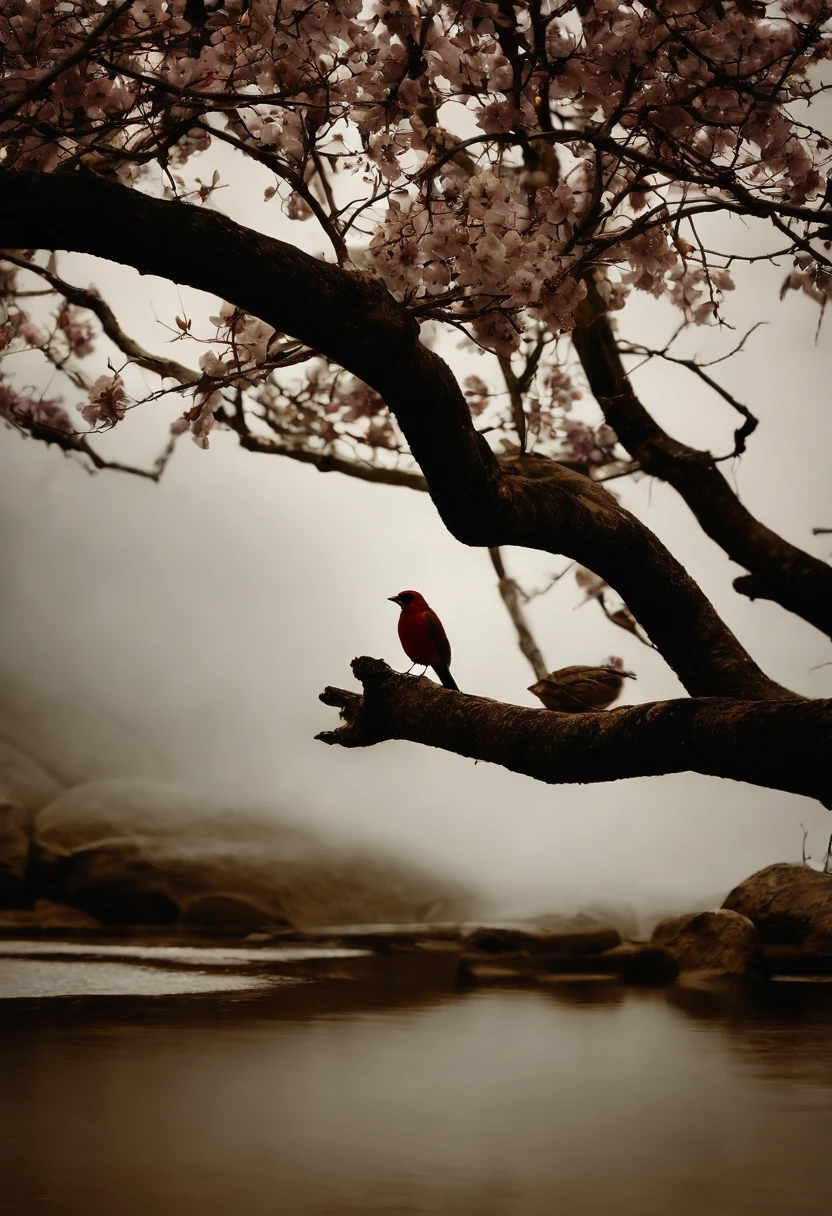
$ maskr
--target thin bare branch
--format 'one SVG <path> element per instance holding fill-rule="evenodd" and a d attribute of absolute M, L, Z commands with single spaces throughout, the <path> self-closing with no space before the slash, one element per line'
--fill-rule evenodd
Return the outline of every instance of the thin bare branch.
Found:
<path fill-rule="evenodd" d="M 517 633 L 518 643 L 521 651 L 528 660 L 537 680 L 542 679 L 547 675 L 549 670 L 536 643 L 523 609 L 522 601 L 527 598 L 515 580 L 509 577 L 506 572 L 501 552 L 499 547 L 491 547 L 488 552 L 498 578 L 498 589 Z"/>

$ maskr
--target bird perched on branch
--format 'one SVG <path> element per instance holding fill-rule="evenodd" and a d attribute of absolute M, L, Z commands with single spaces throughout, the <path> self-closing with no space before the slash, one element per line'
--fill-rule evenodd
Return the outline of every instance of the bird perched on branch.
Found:
<path fill-rule="evenodd" d="M 624 678 L 636 679 L 636 674 L 623 670 L 623 660 L 613 657 L 607 665 L 597 667 L 577 665 L 566 667 L 553 672 L 529 687 L 529 691 L 535 694 L 547 709 L 564 713 L 578 713 L 604 710 L 615 701 L 621 692 Z"/>
<path fill-rule="evenodd" d="M 441 622 L 420 593 L 407 589 L 388 599 L 400 606 L 401 611 L 398 623 L 398 635 L 405 653 L 415 666 L 432 667 L 444 687 L 458 691 L 458 687 L 450 672 L 451 647 Z"/>

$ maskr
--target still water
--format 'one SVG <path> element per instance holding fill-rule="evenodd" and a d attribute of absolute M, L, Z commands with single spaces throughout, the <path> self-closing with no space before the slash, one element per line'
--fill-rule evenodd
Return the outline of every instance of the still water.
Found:
<path fill-rule="evenodd" d="M 649 992 L 603 987 L 428 992 L 378 975 L 358 981 L 345 979 L 186 995 L 0 1000 L 0 1210 L 9 1216 L 430 1216 L 797 1216 L 832 1212 L 832 984 L 777 983 L 756 994 L 678 988 Z"/>

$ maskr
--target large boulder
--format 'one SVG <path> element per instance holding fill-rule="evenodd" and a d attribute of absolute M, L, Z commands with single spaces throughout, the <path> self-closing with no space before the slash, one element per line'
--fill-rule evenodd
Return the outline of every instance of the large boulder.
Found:
<path fill-rule="evenodd" d="M 267 806 L 228 800 L 190 787 L 165 782 L 125 779 L 93 782 L 68 791 L 38 814 L 35 824 L 34 882 L 39 895 L 80 908 L 104 923 L 161 924 L 179 922 L 250 930 L 267 923 L 305 928 L 343 923 L 471 919 L 471 899 L 457 881 L 440 877 L 386 853 L 337 842 Z"/>
<path fill-rule="evenodd" d="M 506 955 L 486 961 L 483 956 L 472 953 L 463 954 L 458 964 L 457 981 L 464 986 L 482 984 L 540 985 L 573 982 L 582 978 L 588 982 L 613 977 L 620 983 L 644 986 L 660 986 L 671 982 L 677 977 L 679 969 L 673 955 L 661 946 L 625 943 L 599 953 L 510 956 Z"/>
<path fill-rule="evenodd" d="M 16 817 L 21 826 L 28 826 L 36 812 L 59 796 L 65 788 L 50 772 L 17 746 L 0 736 L 0 798 L 16 809 Z"/>
<path fill-rule="evenodd" d="M 723 908 L 739 913 L 753 921 L 765 945 L 773 947 L 790 947 L 808 953 L 832 955 L 832 874 L 825 874 L 801 864 L 778 863 L 760 870 L 733 889 L 723 903 Z"/>
<path fill-rule="evenodd" d="M 16 931 L 29 933 L 30 930 L 44 930 L 56 933 L 72 932 L 100 928 L 99 923 L 93 918 L 78 909 L 53 903 L 45 900 L 36 900 L 33 909 L 18 909 L 0 912 L 0 932 Z"/>
<path fill-rule="evenodd" d="M 549 954 L 568 958 L 598 954 L 621 944 L 621 937 L 616 928 L 600 927 L 590 930 L 571 932 L 549 932 L 531 928 L 501 927 L 482 928 L 467 937 L 463 944 L 465 951 L 472 954 L 509 955 Z"/>
<path fill-rule="evenodd" d="M 729 975 L 742 975 L 760 966 L 763 955 L 762 941 L 754 924 L 745 916 L 728 908 L 666 918 L 656 925 L 652 937 L 652 944 L 664 947 L 674 956 L 680 971 L 703 970 L 716 971 Z"/>
<path fill-rule="evenodd" d="M 23 899 L 29 858 L 30 842 L 28 834 L 19 821 L 18 811 L 15 805 L 4 800 L 0 791 L 0 908 L 19 907 Z"/>

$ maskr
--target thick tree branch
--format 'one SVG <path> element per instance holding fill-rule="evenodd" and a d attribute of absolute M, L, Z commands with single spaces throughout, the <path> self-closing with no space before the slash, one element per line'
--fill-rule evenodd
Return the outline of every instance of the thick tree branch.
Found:
<path fill-rule="evenodd" d="M 601 487 L 549 460 L 523 456 L 505 469 L 475 428 L 465 397 L 446 363 L 418 341 L 418 324 L 373 277 L 320 261 L 287 244 L 245 228 L 207 208 L 160 200 L 85 173 L 29 174 L 0 170 L 0 227 L 5 245 L 21 248 L 60 248 L 97 255 L 219 295 L 332 359 L 374 388 L 393 410 L 445 525 L 464 544 L 491 547 L 510 543 L 574 558 L 604 578 L 620 595 L 692 695 L 790 699 L 794 696 L 765 676 L 722 621 L 694 581 L 652 532 Z"/>
<path fill-rule="evenodd" d="M 317 736 L 323 742 L 348 747 L 368 746 L 389 739 L 407 740 L 495 764 L 550 784 L 599 782 L 688 771 L 737 780 L 819 799 L 828 808 L 832 807 L 832 700 L 772 702 L 755 702 L 713 698 L 676 700 L 575 715 L 521 707 L 447 690 L 425 678 L 400 675 L 380 660 L 364 657 L 353 660 L 353 672 L 363 685 L 365 695 L 329 687 L 319 699 L 341 710 L 345 725 Z"/>
<path fill-rule="evenodd" d="M 694 449 L 670 437 L 655 421 L 635 394 L 625 371 L 610 321 L 595 287 L 590 283 L 587 298 L 579 308 L 573 341 L 594 394 L 608 422 L 642 470 L 667 482 L 681 495 L 708 536 L 716 542 L 732 560 L 750 572 L 734 581 L 735 589 L 746 597 L 771 599 L 832 637 L 832 567 L 788 542 L 757 520 L 743 505 L 726 480 L 711 453 Z"/>

